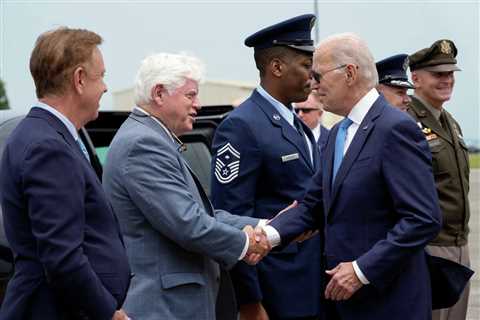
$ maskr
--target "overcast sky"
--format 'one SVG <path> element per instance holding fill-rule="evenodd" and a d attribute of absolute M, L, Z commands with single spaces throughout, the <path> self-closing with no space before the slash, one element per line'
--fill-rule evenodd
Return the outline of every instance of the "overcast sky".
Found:
<path fill-rule="evenodd" d="M 315 11 L 313 1 L 261 1 L 238 0 L 208 1 L 24 1 L 0 0 L 0 76 L 6 84 L 7 94 L 12 108 L 28 110 L 35 100 L 34 87 L 28 68 L 29 57 L 35 41 L 41 32 L 60 26 L 90 29 L 100 34 L 105 41 L 101 48 L 107 69 L 106 81 L 110 92 L 116 91 L 131 87 L 136 71 L 142 58 L 151 53 L 164 51 L 171 52 L 187 51 L 201 58 L 207 64 L 207 79 L 239 81 L 257 84 L 258 75 L 253 62 L 252 50 L 243 45 L 243 41 L 247 36 L 261 28 L 294 16 Z M 454 41 L 459 51 L 458 64 L 464 71 L 456 73 L 456 83 L 453 97 L 445 106 L 460 122 L 467 140 L 480 140 L 479 83 L 479 1 L 318 1 L 318 22 L 320 39 L 334 33 L 351 31 L 357 33 L 367 41 L 376 60 L 398 53 L 412 53 L 431 44 L 438 39 L 447 38 Z M 102 99 L 101 108 L 107 110 L 111 108 L 112 100 L 110 93 Z"/>

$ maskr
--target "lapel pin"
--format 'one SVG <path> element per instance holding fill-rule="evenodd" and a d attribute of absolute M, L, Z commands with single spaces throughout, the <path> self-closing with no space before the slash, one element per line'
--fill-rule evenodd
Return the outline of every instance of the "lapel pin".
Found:
<path fill-rule="evenodd" d="M 273 119 L 279 121 L 280 120 L 280 116 L 277 114 L 273 114 Z"/>

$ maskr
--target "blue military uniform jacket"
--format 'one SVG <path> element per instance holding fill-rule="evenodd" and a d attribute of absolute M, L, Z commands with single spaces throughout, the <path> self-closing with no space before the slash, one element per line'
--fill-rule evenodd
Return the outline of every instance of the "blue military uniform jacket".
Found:
<path fill-rule="evenodd" d="M 222 122 L 216 132 L 213 144 L 212 201 L 215 207 L 237 214 L 266 219 L 270 219 L 294 200 L 301 200 L 313 175 L 319 166 L 319 156 L 312 133 L 304 123 L 299 120 L 313 147 L 312 163 L 305 138 L 279 114 L 271 104 L 255 90 L 249 98 L 235 110 Z M 305 242 L 291 244 L 279 252 L 272 252 L 255 267 L 251 267 L 242 262 L 237 265 L 232 272 L 232 276 L 239 304 L 262 301 L 270 316 L 295 317 L 311 316 L 319 314 L 321 295 L 321 238 L 317 236 Z"/>

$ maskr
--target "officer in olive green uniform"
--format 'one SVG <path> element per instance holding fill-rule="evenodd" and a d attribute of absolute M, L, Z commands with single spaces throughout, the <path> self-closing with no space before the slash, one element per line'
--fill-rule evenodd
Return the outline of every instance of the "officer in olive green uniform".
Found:
<path fill-rule="evenodd" d="M 427 248 L 431 255 L 440 256 L 455 261 L 469 267 L 468 237 L 469 205 L 468 199 L 469 183 L 469 168 L 468 151 L 462 136 L 461 128 L 452 115 L 443 108 L 444 103 L 450 99 L 454 84 L 454 71 L 460 71 L 456 64 L 457 49 L 451 40 L 438 40 L 431 47 L 420 50 L 409 57 L 410 63 L 410 68 L 415 89 L 408 111 L 417 122 L 425 135 L 431 150 L 433 170 L 441 209 L 443 217 L 443 227 L 437 238 L 433 240 Z M 468 284 L 458 303 L 451 308 L 433 311 L 433 319 L 450 320 L 465 320 L 467 311 L 469 290 Z"/>

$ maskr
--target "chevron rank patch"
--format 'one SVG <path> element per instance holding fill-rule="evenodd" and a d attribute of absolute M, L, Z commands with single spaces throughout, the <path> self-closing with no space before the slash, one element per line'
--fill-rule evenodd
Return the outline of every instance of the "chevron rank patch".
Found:
<path fill-rule="evenodd" d="M 232 181 L 237 177 L 239 173 L 240 157 L 240 153 L 229 143 L 218 150 L 215 163 L 215 175 L 217 179 L 220 183 L 224 184 L 228 183 Z"/>

